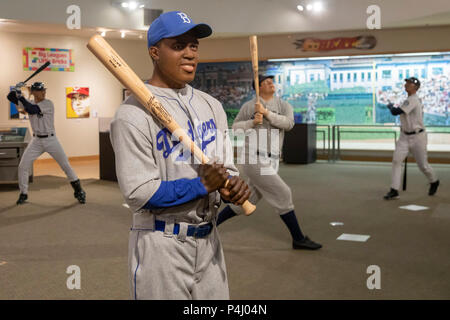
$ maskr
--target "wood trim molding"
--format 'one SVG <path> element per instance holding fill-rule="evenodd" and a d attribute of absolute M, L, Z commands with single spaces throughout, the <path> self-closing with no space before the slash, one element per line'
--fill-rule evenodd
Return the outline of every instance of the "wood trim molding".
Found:
<path fill-rule="evenodd" d="M 88 161 L 92 161 L 99 160 L 99 155 L 92 155 L 90 156 L 85 156 L 69 157 L 69 161 L 71 162 Z M 39 159 L 34 162 L 41 163 L 47 163 L 56 162 L 53 158 L 50 158 L 46 159 Z"/>

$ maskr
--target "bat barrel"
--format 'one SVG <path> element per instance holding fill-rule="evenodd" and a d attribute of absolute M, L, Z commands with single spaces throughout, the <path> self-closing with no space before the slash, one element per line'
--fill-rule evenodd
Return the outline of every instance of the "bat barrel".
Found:
<path fill-rule="evenodd" d="M 258 52 L 257 37 L 254 35 L 249 37 L 250 45 L 251 58 L 252 62 L 253 75 L 255 90 L 256 98 L 258 104 L 259 102 L 259 75 L 258 56 Z"/>

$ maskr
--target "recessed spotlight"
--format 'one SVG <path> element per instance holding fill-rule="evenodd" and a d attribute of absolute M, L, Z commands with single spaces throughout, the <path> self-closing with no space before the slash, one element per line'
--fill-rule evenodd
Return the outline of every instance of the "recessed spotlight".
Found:
<path fill-rule="evenodd" d="M 138 3 L 134 2 L 136 1 L 132 1 L 130 2 L 129 3 L 129 8 L 130 10 L 134 10 L 138 7 Z"/>
<path fill-rule="evenodd" d="M 304 7 L 302 5 L 298 5 L 297 8 L 299 11 L 304 11 Z"/>
<path fill-rule="evenodd" d="M 312 4 L 308 4 L 306 7 L 307 10 L 309 11 L 313 10 L 313 5 Z"/>
<path fill-rule="evenodd" d="M 121 0 L 111 0 L 113 6 L 122 8 L 127 9 L 130 11 L 135 11 L 136 9 L 140 9 L 145 8 L 146 3 L 144 2 L 146 1 L 138 0 L 129 1 Z"/>
<path fill-rule="evenodd" d="M 323 10 L 323 4 L 320 2 L 315 2 L 313 5 L 313 7 L 314 11 L 319 12 Z"/>

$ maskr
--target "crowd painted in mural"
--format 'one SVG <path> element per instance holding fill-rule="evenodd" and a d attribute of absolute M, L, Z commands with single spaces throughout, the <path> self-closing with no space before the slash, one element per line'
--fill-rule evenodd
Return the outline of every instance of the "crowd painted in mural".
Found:
<path fill-rule="evenodd" d="M 338 124 L 395 124 L 398 120 L 392 116 L 386 106 L 390 102 L 398 105 L 407 97 L 404 88 L 404 79 L 413 76 L 418 78 L 423 83 L 418 93 L 424 105 L 425 125 L 450 125 L 450 53 L 441 54 L 370 57 L 362 57 L 334 59 L 301 59 L 288 61 L 260 62 L 260 73 L 273 75 L 277 90 L 277 95 L 285 99 L 294 107 L 295 119 L 297 123 Z M 250 62 L 226 62 L 222 63 L 200 63 L 193 86 L 209 93 L 222 103 L 228 116 L 230 125 L 239 111 L 240 106 L 254 96 L 252 85 L 253 76 Z"/>

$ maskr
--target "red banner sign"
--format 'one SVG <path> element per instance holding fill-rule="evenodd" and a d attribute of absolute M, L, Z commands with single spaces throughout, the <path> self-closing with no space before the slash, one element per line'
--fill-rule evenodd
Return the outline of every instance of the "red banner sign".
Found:
<path fill-rule="evenodd" d="M 325 40 L 321 39 L 311 38 L 306 38 L 297 40 L 292 44 L 296 44 L 296 49 L 300 49 L 303 51 L 330 51 L 335 50 L 358 49 L 371 49 L 375 47 L 377 42 L 376 38 L 373 36 L 360 36 L 356 37 L 350 37 L 344 38 L 344 37 Z"/>

